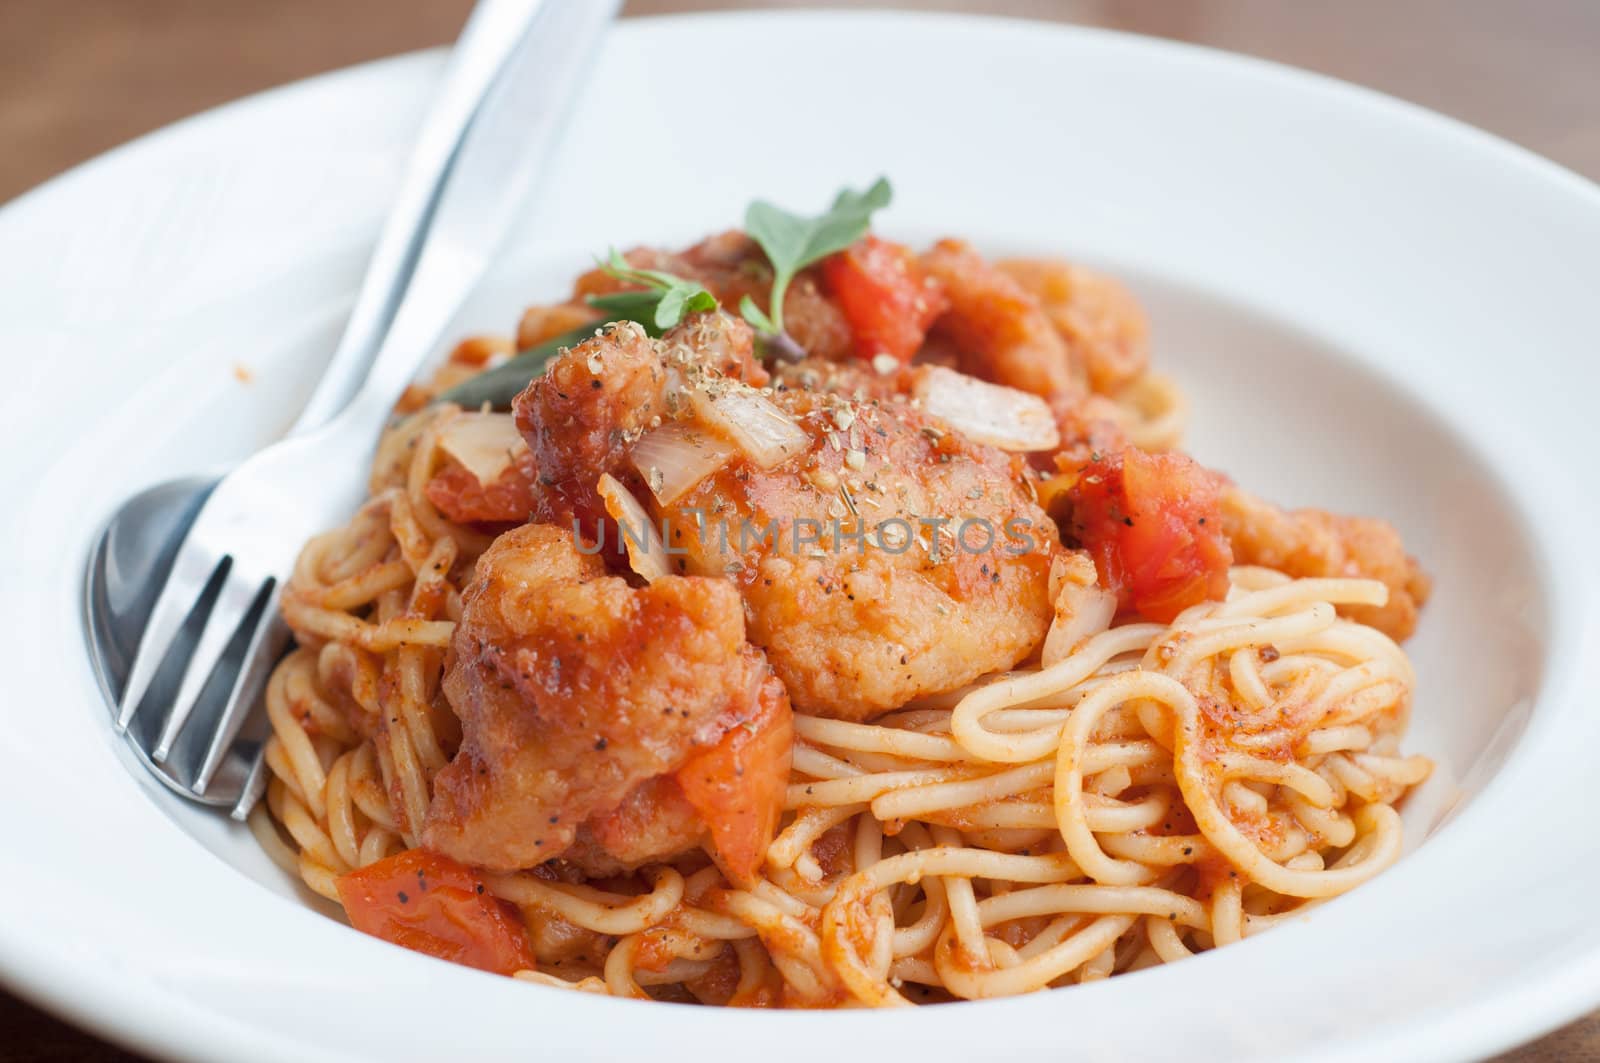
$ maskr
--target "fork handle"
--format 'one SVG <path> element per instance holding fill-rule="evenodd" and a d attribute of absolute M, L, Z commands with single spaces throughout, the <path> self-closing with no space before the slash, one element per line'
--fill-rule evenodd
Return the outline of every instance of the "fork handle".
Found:
<path fill-rule="evenodd" d="M 338 428 L 370 439 L 410 380 L 432 354 L 432 348 L 485 272 L 495 251 L 516 222 L 524 202 L 543 173 L 606 28 L 622 0 L 544 0 L 468 130 L 433 219 L 411 283 L 378 352 L 362 390 L 338 418 Z"/>
<path fill-rule="evenodd" d="M 412 277 L 443 190 L 472 120 L 541 6 L 541 0 L 479 0 L 451 53 L 441 86 L 424 121 L 397 194 L 371 258 L 351 315 L 325 373 L 289 431 L 296 434 L 327 422 L 349 403 L 365 378 L 383 338 L 391 326 Z"/>

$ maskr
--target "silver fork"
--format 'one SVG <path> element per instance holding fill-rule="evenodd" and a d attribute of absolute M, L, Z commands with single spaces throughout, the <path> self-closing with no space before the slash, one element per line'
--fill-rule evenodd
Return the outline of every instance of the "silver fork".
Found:
<path fill-rule="evenodd" d="M 348 402 L 364 377 L 410 281 L 440 195 L 470 123 L 537 10 L 539 0 L 480 0 L 463 28 L 416 141 L 404 175 L 344 331 L 322 379 L 287 434 L 291 436 L 323 424 Z M 179 675 L 212 602 L 204 594 L 185 618 L 179 639 L 162 653 L 152 640 L 137 676 L 133 663 L 181 542 L 216 483 L 214 478 L 192 478 L 154 485 L 125 500 L 103 525 L 91 551 L 85 587 L 86 639 L 92 664 L 123 730 L 130 723 L 129 712 L 149 698 L 153 708 L 176 701 Z M 229 745 L 232 735 L 204 735 L 200 719 L 218 720 L 220 704 L 237 688 L 248 701 L 258 676 L 237 670 L 245 651 L 233 642 L 196 705 L 202 715 L 165 745 L 160 762 L 153 757 L 168 718 L 151 710 L 126 737 L 144 767 L 170 790 L 203 803 L 232 806 L 243 816 L 260 791 L 259 743 L 246 734 Z M 254 652 L 260 657 L 282 649 L 287 634 L 263 602 L 242 624 L 253 637 L 258 625 L 269 625 Z"/>
<path fill-rule="evenodd" d="M 474 23 L 501 26 L 505 64 L 467 129 L 436 205 L 409 284 L 359 392 L 335 418 L 316 428 L 294 434 L 251 457 L 217 484 L 194 519 L 151 611 L 119 703 L 115 726 L 123 733 L 146 706 L 152 682 L 182 630 L 194 633 L 192 650 L 148 758 L 164 765 L 184 740 L 189 794 L 201 800 L 288 639 L 278 614 L 278 594 L 300 548 L 313 535 L 346 519 L 361 500 L 376 436 L 394 402 L 483 272 L 549 153 L 599 37 L 619 5 L 618 0 L 486 0 L 500 19 Z M 244 641 L 238 672 L 202 743 L 185 735 L 194 709 L 226 650 Z M 242 819 L 259 795 L 262 776 L 259 759 L 232 812 Z M 348 380 L 324 379 L 310 405 L 335 409 Z M 518 34 L 513 19 L 520 8 L 524 25 Z"/>

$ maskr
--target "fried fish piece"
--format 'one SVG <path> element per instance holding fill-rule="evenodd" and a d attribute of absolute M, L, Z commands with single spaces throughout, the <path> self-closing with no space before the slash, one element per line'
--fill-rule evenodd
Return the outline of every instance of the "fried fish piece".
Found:
<path fill-rule="evenodd" d="M 1416 628 L 1420 609 L 1429 597 L 1432 582 L 1406 550 L 1398 531 L 1384 520 L 1340 515 L 1317 509 L 1286 511 L 1231 484 L 1221 495 L 1221 517 L 1237 563 L 1265 566 L 1295 577 L 1353 577 L 1378 579 L 1389 587 L 1389 601 L 1383 606 L 1341 606 L 1341 613 L 1384 632 L 1398 641 L 1409 637 Z"/>
<path fill-rule="evenodd" d="M 435 777 L 421 843 L 472 865 L 499 870 L 525 868 L 564 855 L 600 872 L 675 855 L 696 845 L 706 833 L 707 804 L 680 783 L 677 774 L 732 743 L 734 757 L 712 758 L 738 774 L 725 782 L 746 804 L 764 811 L 755 817 L 770 840 L 788 773 L 790 716 L 787 700 L 759 651 L 745 641 L 743 608 L 736 590 L 723 580 L 670 576 L 642 588 L 607 573 L 603 561 L 579 551 L 569 532 L 546 525 L 527 525 L 501 535 L 479 560 L 448 657 L 442 689 L 463 726 L 460 751 Z M 616 831 L 618 814 L 637 829 Z M 585 845 L 573 851 L 581 831 Z"/>
<path fill-rule="evenodd" d="M 885 386 L 862 396 L 802 384 L 789 372 L 763 392 L 722 371 L 745 323 L 722 315 L 711 321 L 693 319 L 653 344 L 636 327 L 620 325 L 566 353 L 515 402 L 518 422 L 540 458 L 541 488 L 573 510 L 595 513 L 594 485 L 602 473 L 621 479 L 663 524 L 675 572 L 726 578 L 743 598 L 750 640 L 764 649 L 798 710 L 853 720 L 868 719 L 916 697 L 957 687 L 990 672 L 1010 668 L 1036 651 L 1050 620 L 1048 572 L 1060 545 L 1054 525 L 1033 500 L 1026 463 L 1019 457 L 973 443 L 920 411 L 908 397 Z M 628 454 L 646 430 L 662 421 L 702 419 L 706 403 L 742 388 L 798 432 L 796 450 L 785 460 L 763 464 L 743 452 L 668 505 L 658 502 Z M 571 445 L 555 451 L 572 423 L 583 427 Z"/>
<path fill-rule="evenodd" d="M 1142 308 L 1130 291 L 1114 279 L 1059 259 L 1000 259 L 995 267 L 1015 281 L 1037 299 L 1067 346 L 1073 363 L 1083 367 L 1092 390 L 1099 394 L 1115 394 L 1149 368 L 1149 325 Z"/>

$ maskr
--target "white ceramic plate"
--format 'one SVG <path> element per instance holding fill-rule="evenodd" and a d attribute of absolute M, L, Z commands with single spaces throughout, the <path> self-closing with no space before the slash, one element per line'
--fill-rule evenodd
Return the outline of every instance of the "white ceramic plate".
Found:
<path fill-rule="evenodd" d="M 1239 57 L 1100 32 L 974 19 L 822 14 L 691 18 L 624 24 L 601 60 L 544 197 L 460 327 L 508 331 L 522 302 L 549 297 L 607 244 L 684 241 L 736 222 L 751 195 L 819 207 L 838 185 L 891 174 L 899 195 L 881 228 L 902 238 L 965 234 L 991 249 L 1063 252 L 1129 276 L 1154 316 L 1156 357 L 1192 394 L 1195 452 L 1283 502 L 1383 514 L 1398 523 L 1439 584 L 1413 649 L 1421 683 L 1410 747 L 1439 758 L 1438 775 L 1406 810 L 1413 850 L 1389 873 L 1297 924 L 1182 964 L 1045 995 L 900 1013 L 726 1013 L 564 994 L 439 963 L 357 934 L 310 906 L 239 829 L 174 801 L 139 777 L 112 736 L 80 642 L 80 579 L 91 533 L 119 499 L 144 484 L 239 458 L 284 428 L 332 344 L 435 74 L 437 55 L 400 58 L 296 85 L 179 124 L 71 173 L 0 212 L 0 353 L 5 358 L 1 640 L 10 662 L 0 733 L 0 972 L 10 987 L 114 1039 L 160 1054 L 244 1058 L 692 1057 L 736 1044 L 769 1060 L 847 1050 L 861 1058 L 1156 1058 L 1451 1058 L 1485 1053 L 1535 1035 L 1600 1003 L 1599 849 L 1591 811 L 1600 738 L 1600 637 L 1595 620 L 1596 284 L 1600 276 L 1600 195 L 1594 186 L 1490 137 L 1368 92 Z"/>

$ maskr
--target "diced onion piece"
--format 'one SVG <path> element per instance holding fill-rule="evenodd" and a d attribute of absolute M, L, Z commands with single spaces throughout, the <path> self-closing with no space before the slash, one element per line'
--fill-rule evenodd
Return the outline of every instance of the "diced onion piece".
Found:
<path fill-rule="evenodd" d="M 619 535 L 625 547 L 632 570 L 650 583 L 670 574 L 664 546 L 647 512 L 634 496 L 618 481 L 608 474 L 601 474 L 596 486 L 609 514 L 619 525 Z"/>
<path fill-rule="evenodd" d="M 649 432 L 639 439 L 632 450 L 631 459 L 660 505 L 671 505 L 706 478 L 726 464 L 738 451 L 732 443 L 684 422 L 669 422 Z"/>
<path fill-rule="evenodd" d="M 1049 450 L 1059 446 L 1059 434 L 1048 405 L 1038 396 L 1012 388 L 989 383 L 941 366 L 926 366 L 919 371 L 913 391 L 925 411 L 974 441 L 1014 452 Z"/>
<path fill-rule="evenodd" d="M 438 438 L 438 447 L 464 467 L 484 486 L 494 483 L 528 445 L 516 429 L 512 414 L 472 412 L 460 414 L 450 419 L 441 427 Z"/>
<path fill-rule="evenodd" d="M 1050 574 L 1050 586 L 1054 599 L 1054 615 L 1041 652 L 1041 665 L 1048 667 L 1066 658 L 1086 639 L 1107 629 L 1115 615 L 1118 603 L 1116 594 L 1098 585 L 1095 564 L 1085 553 L 1073 553 L 1054 558 Z"/>
<path fill-rule="evenodd" d="M 709 387 L 691 389 L 688 394 L 695 413 L 703 422 L 731 440 L 753 461 L 762 468 L 769 468 L 807 450 L 810 439 L 793 418 L 753 387 L 733 381 L 718 381 Z"/>

